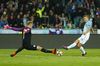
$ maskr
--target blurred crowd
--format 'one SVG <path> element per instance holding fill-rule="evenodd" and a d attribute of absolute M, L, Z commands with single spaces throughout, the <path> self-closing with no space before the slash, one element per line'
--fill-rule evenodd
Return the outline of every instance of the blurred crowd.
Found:
<path fill-rule="evenodd" d="M 90 16 L 90 19 L 93 24 L 93 28 L 95 29 L 99 29 L 100 27 L 100 7 L 99 2 L 100 4 L 99 0 L 0 0 L 0 28 L 3 29 L 4 27 L 4 25 L 8 25 L 12 27 L 14 27 L 21 28 L 26 26 L 27 21 L 29 21 L 29 20 L 33 22 L 33 28 L 36 29 L 41 29 L 56 28 L 54 27 L 59 26 L 59 28 L 64 29 L 72 29 L 83 28 L 85 23 L 82 17 L 86 14 Z"/>

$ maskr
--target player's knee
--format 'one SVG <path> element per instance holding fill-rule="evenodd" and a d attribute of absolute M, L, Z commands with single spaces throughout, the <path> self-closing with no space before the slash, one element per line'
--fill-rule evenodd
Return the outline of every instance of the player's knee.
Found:
<path fill-rule="evenodd" d="M 76 40 L 74 43 L 78 44 L 79 42 L 79 40 Z"/>
<path fill-rule="evenodd" d="M 37 50 L 41 50 L 42 48 L 43 47 L 37 46 Z"/>
<path fill-rule="evenodd" d="M 78 44 L 78 48 L 82 47 L 81 46 L 81 44 Z"/>

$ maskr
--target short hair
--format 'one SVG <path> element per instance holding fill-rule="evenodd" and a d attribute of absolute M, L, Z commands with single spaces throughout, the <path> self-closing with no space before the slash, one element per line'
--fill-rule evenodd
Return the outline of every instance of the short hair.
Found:
<path fill-rule="evenodd" d="M 33 24 L 33 22 L 32 21 L 28 21 L 27 24 L 28 25 Z"/>
<path fill-rule="evenodd" d="M 83 18 L 85 17 L 89 18 L 89 15 L 84 15 Z"/>

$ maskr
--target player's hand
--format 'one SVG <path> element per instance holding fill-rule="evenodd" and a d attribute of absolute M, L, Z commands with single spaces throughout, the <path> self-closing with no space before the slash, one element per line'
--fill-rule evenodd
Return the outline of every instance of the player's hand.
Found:
<path fill-rule="evenodd" d="M 25 29 L 22 31 L 25 33 L 28 31 Z"/>
<path fill-rule="evenodd" d="M 86 35 L 86 32 L 83 32 L 83 35 Z"/>
<path fill-rule="evenodd" d="M 94 33 L 94 31 L 91 32 Z"/>
<path fill-rule="evenodd" d="M 5 25 L 4 27 L 5 29 L 9 29 L 12 28 L 8 25 Z"/>

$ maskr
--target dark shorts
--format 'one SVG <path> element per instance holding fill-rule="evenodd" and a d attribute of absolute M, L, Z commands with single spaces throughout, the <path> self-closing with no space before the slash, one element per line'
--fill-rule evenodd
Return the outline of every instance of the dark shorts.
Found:
<path fill-rule="evenodd" d="M 37 46 L 35 45 L 30 45 L 28 46 L 24 46 L 25 49 L 30 50 L 37 50 Z"/>

